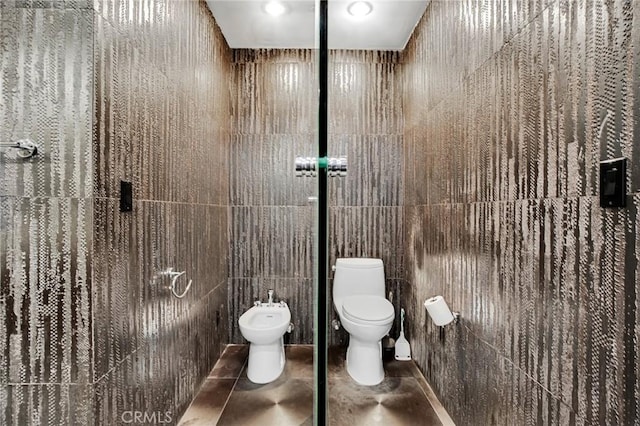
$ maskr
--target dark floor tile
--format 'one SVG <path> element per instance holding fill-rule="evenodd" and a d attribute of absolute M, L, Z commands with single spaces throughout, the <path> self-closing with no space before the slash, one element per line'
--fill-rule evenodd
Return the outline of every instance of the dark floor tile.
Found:
<path fill-rule="evenodd" d="M 346 370 L 346 365 L 345 361 L 346 357 L 346 347 L 340 346 L 336 346 L 328 348 L 328 355 L 327 376 L 330 378 L 346 378 L 350 377 Z"/>
<path fill-rule="evenodd" d="M 211 373 L 209 374 L 209 378 L 238 378 L 246 362 L 248 355 L 248 345 L 228 345 L 222 354 Z"/>
<path fill-rule="evenodd" d="M 430 403 L 443 425 L 444 426 L 456 426 L 449 414 L 439 400 L 437 396 L 422 374 L 420 372 L 419 375 L 416 379 L 418 384 L 426 396 L 427 399 Z"/>
<path fill-rule="evenodd" d="M 313 361 L 314 349 L 312 345 L 292 345 L 288 346 L 285 346 L 285 351 L 286 361 L 284 373 L 290 378 L 307 378 L 312 379 L 314 376 Z"/>
<path fill-rule="evenodd" d="M 217 425 L 240 425 L 244 426 L 259 425 L 301 425 L 309 422 L 313 414 L 313 379 L 284 379 L 282 377 L 270 384 L 262 385 L 255 384 L 246 379 L 239 379 L 229 399 L 222 415 Z"/>
<path fill-rule="evenodd" d="M 179 426 L 207 426 L 216 424 L 221 414 L 227 400 L 233 389 L 236 379 L 214 379 L 208 378 L 200 388 L 195 398 L 179 422 Z"/>
<path fill-rule="evenodd" d="M 234 345 L 227 348 L 211 374 L 232 376 L 228 379 L 207 379 L 197 396 L 179 424 L 183 426 L 199 426 L 216 424 L 227 425 L 312 425 L 314 385 L 313 374 L 313 345 L 297 345 L 285 346 L 287 361 L 284 372 L 274 382 L 264 385 L 254 384 L 246 378 L 246 359 L 249 347 L 242 345 Z M 385 379 L 380 385 L 371 387 L 359 385 L 350 378 L 345 367 L 346 347 L 331 347 L 328 352 L 329 398 L 329 424 L 335 426 L 376 425 L 442 425 L 437 415 L 453 424 L 419 371 L 414 362 L 385 361 Z M 238 380 L 234 380 L 240 367 L 242 371 Z M 434 404 L 429 403 L 428 394 L 434 400 Z"/>
<path fill-rule="evenodd" d="M 412 425 L 419 424 L 425 426 L 438 425 L 442 424 L 433 408 L 425 396 L 416 379 L 411 377 L 387 377 L 380 385 L 368 387 L 359 385 L 350 379 L 334 378 L 329 378 L 329 424 L 334 426 L 377 425 Z"/>
<path fill-rule="evenodd" d="M 383 364 L 385 373 L 385 377 L 410 377 L 417 378 L 423 376 L 414 361 L 398 361 L 394 359 L 389 361 L 385 361 Z"/>
<path fill-rule="evenodd" d="M 346 357 L 346 346 L 335 346 L 329 348 L 328 355 L 328 377 L 339 378 L 346 378 L 350 377 L 346 370 L 346 365 L 345 361 Z M 385 361 L 383 363 L 385 373 L 385 377 L 421 377 L 421 373 L 416 365 L 414 361 L 398 361 L 394 359 L 393 360 Z"/>

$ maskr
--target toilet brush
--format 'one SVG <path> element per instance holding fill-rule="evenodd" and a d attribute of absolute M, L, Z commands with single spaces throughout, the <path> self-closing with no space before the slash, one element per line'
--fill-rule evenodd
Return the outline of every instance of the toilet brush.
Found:
<path fill-rule="evenodd" d="M 411 354 L 410 347 L 409 343 L 405 337 L 404 332 L 404 324 L 405 312 L 404 308 L 401 308 L 401 331 L 399 336 L 395 344 L 395 359 L 401 361 L 407 361 L 411 360 Z"/>

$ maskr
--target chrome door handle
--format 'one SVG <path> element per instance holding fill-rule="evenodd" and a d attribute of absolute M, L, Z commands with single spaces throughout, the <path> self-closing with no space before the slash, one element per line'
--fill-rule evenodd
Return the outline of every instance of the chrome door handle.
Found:
<path fill-rule="evenodd" d="M 347 167 L 348 161 L 346 156 L 342 156 L 338 157 L 331 157 L 328 159 L 327 172 L 330 177 L 346 177 L 347 173 Z"/>
<path fill-rule="evenodd" d="M 311 157 L 296 157 L 295 162 L 296 177 L 312 177 L 317 175 L 318 169 L 327 169 L 328 176 L 333 177 L 344 177 L 347 175 L 348 163 L 347 156 L 341 156 L 337 157 L 325 157 L 321 158 Z"/>
<path fill-rule="evenodd" d="M 317 175 L 317 161 L 316 157 L 295 157 L 295 169 L 297 177 L 312 177 Z"/>

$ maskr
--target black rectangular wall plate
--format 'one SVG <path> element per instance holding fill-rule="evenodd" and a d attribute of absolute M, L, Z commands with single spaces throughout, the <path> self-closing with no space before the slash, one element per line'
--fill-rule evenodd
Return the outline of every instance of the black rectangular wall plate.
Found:
<path fill-rule="evenodd" d="M 132 183 L 125 181 L 121 181 L 120 190 L 120 212 L 131 212 L 133 209 L 133 202 Z"/>
<path fill-rule="evenodd" d="M 626 168 L 627 158 L 619 158 L 600 162 L 600 206 L 604 208 L 615 208 L 626 207 L 626 197 L 627 193 L 626 176 Z"/>

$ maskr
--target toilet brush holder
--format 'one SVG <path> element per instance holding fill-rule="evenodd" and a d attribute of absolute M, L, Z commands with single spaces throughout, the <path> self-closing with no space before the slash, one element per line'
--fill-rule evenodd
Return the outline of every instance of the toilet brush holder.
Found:
<path fill-rule="evenodd" d="M 382 339 L 382 357 L 384 361 L 389 361 L 393 360 L 395 352 L 395 339 L 388 335 Z"/>

